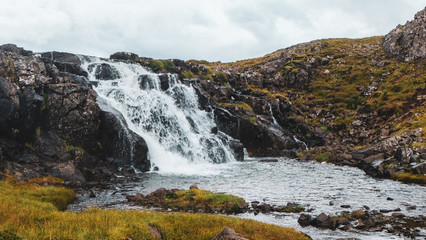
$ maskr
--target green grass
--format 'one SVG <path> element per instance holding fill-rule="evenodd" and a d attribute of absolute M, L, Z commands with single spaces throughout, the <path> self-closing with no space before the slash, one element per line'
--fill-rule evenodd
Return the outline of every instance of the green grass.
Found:
<path fill-rule="evenodd" d="M 182 72 L 182 77 L 186 79 L 190 79 L 194 78 L 194 73 L 193 75 L 192 71 L 188 70 Z"/>
<path fill-rule="evenodd" d="M 226 227 L 231 227 L 241 236 L 251 239 L 309 239 L 293 229 L 262 223 L 250 220 L 207 214 L 171 213 L 165 213 L 123 210 L 104 210 L 96 208 L 79 212 L 65 212 L 60 210 L 75 197 L 74 191 L 60 187 L 41 187 L 34 183 L 25 183 L 8 180 L 0 181 L 0 240 L 4 235 L 10 239 L 55 239 L 122 239 L 126 238 L 139 239 L 155 239 L 149 230 L 149 226 L 154 226 L 161 231 L 164 239 L 211 239 Z M 211 197 L 206 191 L 198 195 L 219 205 L 227 197 L 220 195 Z M 182 191 L 182 196 L 187 197 L 191 196 L 191 191 Z"/>
<path fill-rule="evenodd" d="M 244 102 L 225 103 L 223 102 L 218 104 L 221 105 L 219 106 L 226 108 L 238 108 L 247 110 L 253 112 L 253 110 L 251 106 Z"/>

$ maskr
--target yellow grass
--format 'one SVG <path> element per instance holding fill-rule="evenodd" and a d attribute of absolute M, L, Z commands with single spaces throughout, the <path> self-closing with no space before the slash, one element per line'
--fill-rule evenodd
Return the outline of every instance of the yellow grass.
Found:
<path fill-rule="evenodd" d="M 149 230 L 149 225 L 154 226 L 161 231 L 164 239 L 211 239 L 226 227 L 231 227 L 241 236 L 251 239 L 309 239 L 306 236 L 292 229 L 261 223 L 251 220 L 207 214 L 169 213 L 148 212 L 129 210 L 112 210 L 92 209 L 79 212 L 65 212 L 57 210 L 64 205 L 59 199 L 66 199 L 67 203 L 74 198 L 74 191 L 58 187 L 43 187 L 30 183 L 18 183 L 11 180 L 0 181 L 0 234 L 7 232 L 15 233 L 24 239 L 122 239 L 130 237 L 134 239 L 155 239 Z"/>

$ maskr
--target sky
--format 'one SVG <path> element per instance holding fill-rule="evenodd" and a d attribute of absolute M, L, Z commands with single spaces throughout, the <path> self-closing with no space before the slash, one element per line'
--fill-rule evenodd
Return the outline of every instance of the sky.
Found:
<path fill-rule="evenodd" d="M 413 19 L 415 13 L 426 7 L 426 0 L 0 0 L 0 44 L 12 43 L 34 52 L 59 51 L 104 57 L 119 51 L 133 52 L 141 56 L 162 59 L 176 58 L 185 60 L 194 59 L 226 62 L 258 57 L 295 44 L 326 38 L 359 38 L 371 36 L 384 35 L 398 25 Z"/>

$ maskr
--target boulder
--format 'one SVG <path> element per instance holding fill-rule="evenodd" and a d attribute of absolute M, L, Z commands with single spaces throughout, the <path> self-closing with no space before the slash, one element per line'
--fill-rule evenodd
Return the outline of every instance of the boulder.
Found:
<path fill-rule="evenodd" d="M 248 240 L 247 238 L 239 237 L 233 229 L 229 228 L 224 228 L 218 235 L 211 239 L 212 240 Z"/>

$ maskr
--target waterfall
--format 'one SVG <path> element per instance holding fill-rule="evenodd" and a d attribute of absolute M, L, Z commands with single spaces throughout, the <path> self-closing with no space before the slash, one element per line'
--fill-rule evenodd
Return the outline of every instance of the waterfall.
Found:
<path fill-rule="evenodd" d="M 160 172 L 167 173 L 192 174 L 203 172 L 207 172 L 212 163 L 222 163 L 235 161 L 233 152 L 227 144 L 229 136 L 222 133 L 216 134 L 212 131 L 215 125 L 212 111 L 208 112 L 200 109 L 197 95 L 193 87 L 182 83 L 175 74 L 158 74 L 150 72 L 138 64 L 110 61 L 85 57 L 82 61 L 82 66 L 89 74 L 89 81 L 93 83 L 94 89 L 98 95 L 98 100 L 108 104 L 117 111 L 121 113 L 130 129 L 145 139 L 149 149 L 148 153 L 152 165 L 151 169 L 158 168 Z"/>
<path fill-rule="evenodd" d="M 273 115 L 272 107 L 270 103 L 268 103 L 269 111 L 272 121 L 273 124 L 277 126 L 279 126 L 278 122 L 276 120 Z"/>

